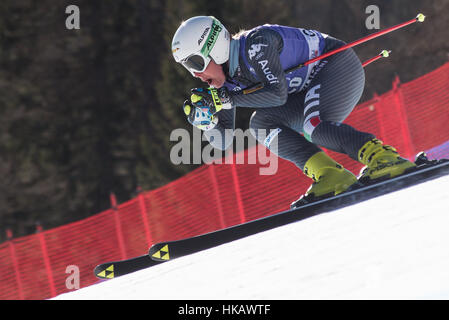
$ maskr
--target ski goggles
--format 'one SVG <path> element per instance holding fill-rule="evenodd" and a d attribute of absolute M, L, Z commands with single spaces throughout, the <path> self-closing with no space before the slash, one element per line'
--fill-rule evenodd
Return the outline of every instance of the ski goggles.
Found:
<path fill-rule="evenodd" d="M 186 68 L 194 75 L 194 72 L 204 72 L 211 60 L 209 55 L 217 40 L 221 31 L 223 30 L 223 27 L 219 21 L 215 19 L 213 19 L 209 34 L 204 42 L 203 46 L 199 52 L 193 54 L 182 60 L 181 59 L 181 64 Z"/>
<path fill-rule="evenodd" d="M 201 73 L 199 72 L 204 72 L 211 60 L 211 58 L 209 57 L 204 58 L 204 56 L 200 54 L 193 54 L 186 58 L 181 61 L 181 64 L 187 69 L 191 72 L 196 72 Z"/>

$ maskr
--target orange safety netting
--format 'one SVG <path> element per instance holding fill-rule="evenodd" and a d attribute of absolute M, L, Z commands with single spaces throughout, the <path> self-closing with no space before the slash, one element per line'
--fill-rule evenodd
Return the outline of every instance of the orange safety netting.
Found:
<path fill-rule="evenodd" d="M 68 282 L 72 274 L 73 266 L 79 270 L 80 288 L 98 282 L 93 273 L 94 266 L 105 261 L 124 259 L 144 254 L 152 243 L 189 237 L 258 218 L 288 209 L 290 203 L 306 190 L 311 182 L 293 164 L 278 158 L 278 169 L 276 175 L 260 175 L 259 170 L 264 165 L 240 164 L 205 165 L 175 181 L 155 190 L 140 193 L 136 198 L 83 220 L 32 235 L 8 241 L 0 245 L 0 299 L 45 299 L 74 289 Z M 418 151 L 425 150 L 435 158 L 448 157 L 449 153 L 449 89 L 449 62 L 440 68 L 409 83 L 401 84 L 397 78 L 394 82 L 392 90 L 358 106 L 345 122 L 360 130 L 371 132 L 386 143 L 395 146 L 404 157 L 412 158 Z M 357 174 L 362 165 L 341 154 L 330 152 L 333 157 L 347 168 Z M 208 194 L 209 201 L 205 204 L 203 194 Z M 252 147 L 245 155 L 256 151 Z M 189 193 L 185 190 L 196 190 Z"/>

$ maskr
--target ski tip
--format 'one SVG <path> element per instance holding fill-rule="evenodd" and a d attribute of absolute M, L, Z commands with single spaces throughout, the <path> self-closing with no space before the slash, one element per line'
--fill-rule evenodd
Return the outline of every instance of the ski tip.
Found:
<path fill-rule="evenodd" d="M 170 260 L 170 252 L 169 245 L 164 243 L 159 243 L 161 244 L 156 244 L 151 247 L 149 251 L 149 255 L 153 260 L 160 261 L 166 261 Z"/>
<path fill-rule="evenodd" d="M 110 279 L 114 278 L 114 265 L 113 263 L 109 263 L 107 264 L 102 264 L 97 266 L 94 270 L 94 274 L 97 278 L 104 279 Z"/>

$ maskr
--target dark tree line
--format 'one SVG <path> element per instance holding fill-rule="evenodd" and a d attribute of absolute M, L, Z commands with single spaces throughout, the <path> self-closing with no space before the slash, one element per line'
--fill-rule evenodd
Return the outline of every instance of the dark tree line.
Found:
<path fill-rule="evenodd" d="M 203 85 L 172 60 L 170 47 L 172 35 L 182 20 L 195 15 L 213 15 L 220 19 L 232 33 L 266 23 L 274 23 L 316 29 L 349 42 L 373 32 L 365 27 L 365 7 L 375 3 L 380 9 L 381 29 L 409 19 L 421 11 L 428 16 L 428 21 L 363 45 L 355 50 L 363 61 L 384 49 L 394 50 L 390 58 L 367 68 L 367 82 L 363 100 L 369 99 L 374 92 L 382 93 L 390 89 L 391 81 L 396 74 L 405 82 L 430 71 L 444 63 L 448 56 L 446 16 L 449 12 L 448 2 L 443 0 L 405 0 L 383 1 L 322 0 L 308 1 L 280 0 L 255 1 L 243 0 L 218 1 L 132 0 L 86 0 L 70 1 L 48 0 L 5 0 L 0 2 L 0 239 L 5 240 L 5 229 L 11 229 L 16 237 L 34 232 L 36 223 L 41 223 L 46 229 L 83 218 L 109 208 L 109 194 L 114 191 L 120 203 L 134 197 L 138 185 L 145 190 L 157 188 L 193 170 L 198 165 L 173 165 L 168 157 L 173 143 L 169 141 L 170 132 L 176 128 L 190 129 L 181 110 L 182 101 L 189 96 L 190 88 Z M 77 5 L 80 10 L 80 30 L 68 30 L 65 25 L 67 5 Z M 246 130 L 252 110 L 238 110 L 237 126 Z"/>

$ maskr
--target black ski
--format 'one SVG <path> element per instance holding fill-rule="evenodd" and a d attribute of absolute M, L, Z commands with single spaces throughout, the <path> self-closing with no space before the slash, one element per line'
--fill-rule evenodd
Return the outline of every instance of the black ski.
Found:
<path fill-rule="evenodd" d="M 143 269 L 156 265 L 161 263 L 161 262 L 153 260 L 146 254 L 141 256 L 124 260 L 109 262 L 101 264 L 95 267 L 94 272 L 95 276 L 101 279 L 111 279 Z"/>
<path fill-rule="evenodd" d="M 348 191 L 339 195 L 305 204 L 300 207 L 224 229 L 185 239 L 154 244 L 149 251 L 149 255 L 153 260 L 163 262 L 204 250 L 258 233 L 326 212 L 337 209 L 362 201 L 427 181 L 444 175 L 449 174 L 449 160 L 447 159 L 428 161 L 423 152 L 416 157 L 417 167 L 406 173 L 397 177 L 377 182 Z"/>

